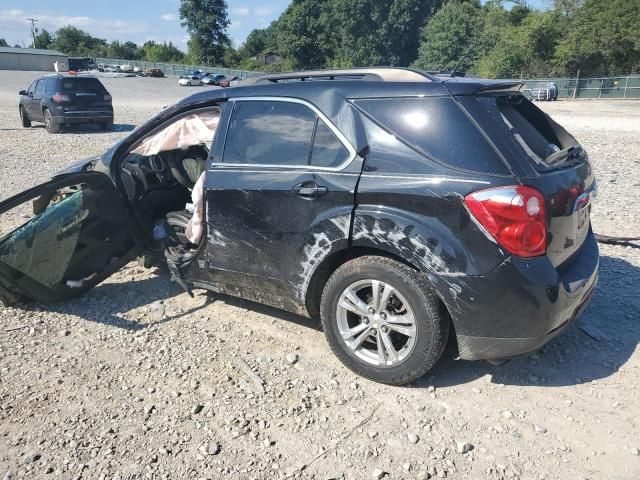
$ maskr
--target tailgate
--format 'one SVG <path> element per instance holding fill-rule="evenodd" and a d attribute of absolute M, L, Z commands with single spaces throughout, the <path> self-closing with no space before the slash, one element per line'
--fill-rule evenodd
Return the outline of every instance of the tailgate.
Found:
<path fill-rule="evenodd" d="M 71 78 L 62 80 L 62 93 L 69 95 L 70 101 L 67 110 L 71 111 L 78 110 L 94 110 L 98 111 L 108 109 L 111 105 L 111 98 L 104 86 L 95 78 Z"/>
<path fill-rule="evenodd" d="M 547 215 L 548 237 L 547 255 L 555 267 L 559 266 L 570 260 L 580 249 L 590 231 L 590 217 L 591 203 L 596 194 L 596 184 L 590 164 L 586 160 L 577 165 L 546 173 L 536 178 L 522 179 L 522 183 L 537 189 L 544 194 Z"/>

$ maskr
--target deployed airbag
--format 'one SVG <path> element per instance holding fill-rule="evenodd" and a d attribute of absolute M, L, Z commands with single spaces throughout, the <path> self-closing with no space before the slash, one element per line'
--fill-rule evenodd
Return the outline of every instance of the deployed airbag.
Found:
<path fill-rule="evenodd" d="M 212 141 L 220 119 L 220 111 L 216 109 L 193 113 L 181 118 L 154 134 L 144 139 L 131 153 L 146 156 L 158 155 L 160 152 L 187 148 L 198 145 L 205 145 L 208 149 Z"/>
<path fill-rule="evenodd" d="M 203 172 L 198 179 L 193 189 L 191 194 L 194 211 L 186 230 L 186 235 L 189 241 L 195 245 L 199 244 L 203 234 L 204 216 L 204 192 L 205 172 Z"/>

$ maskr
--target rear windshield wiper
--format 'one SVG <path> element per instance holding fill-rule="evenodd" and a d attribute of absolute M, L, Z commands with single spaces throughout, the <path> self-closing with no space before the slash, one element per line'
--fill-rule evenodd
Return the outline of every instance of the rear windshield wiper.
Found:
<path fill-rule="evenodd" d="M 580 157 L 583 151 L 582 147 L 579 145 L 575 145 L 566 149 L 555 152 L 551 154 L 544 159 L 544 163 L 548 165 L 553 165 L 569 160 L 573 160 Z"/>

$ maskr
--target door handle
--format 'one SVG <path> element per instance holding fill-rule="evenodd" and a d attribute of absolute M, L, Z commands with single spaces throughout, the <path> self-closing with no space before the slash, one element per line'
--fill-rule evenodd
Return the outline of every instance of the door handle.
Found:
<path fill-rule="evenodd" d="M 327 187 L 318 185 L 314 182 L 310 183 L 304 182 L 306 183 L 299 184 L 294 187 L 293 190 L 297 195 L 306 198 L 316 198 L 321 196 L 327 193 L 328 191 Z"/>

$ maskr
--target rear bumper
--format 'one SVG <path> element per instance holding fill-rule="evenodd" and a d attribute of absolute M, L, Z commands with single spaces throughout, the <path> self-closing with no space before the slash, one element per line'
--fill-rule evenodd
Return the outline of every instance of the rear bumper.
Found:
<path fill-rule="evenodd" d="M 523 259 L 513 257 L 486 276 L 470 278 L 451 309 L 455 325 L 460 358 L 470 360 L 507 358 L 535 351 L 566 328 L 568 324 L 579 316 L 589 303 L 597 283 L 599 259 L 598 247 L 593 233 L 589 232 L 578 256 L 566 267 L 556 269 L 546 257 Z"/>
<path fill-rule="evenodd" d="M 112 111 L 78 111 L 76 112 L 66 112 L 62 114 L 52 116 L 54 123 L 59 124 L 86 123 L 101 123 L 113 121 L 114 115 Z"/>

